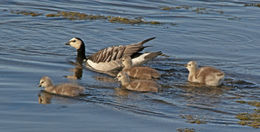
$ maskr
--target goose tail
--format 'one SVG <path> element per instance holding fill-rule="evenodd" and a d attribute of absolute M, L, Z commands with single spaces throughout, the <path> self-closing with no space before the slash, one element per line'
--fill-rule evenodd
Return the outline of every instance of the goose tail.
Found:
<path fill-rule="evenodd" d="M 138 44 L 142 45 L 147 42 L 156 38 L 157 37 L 153 37 L 149 38 L 138 43 Z"/>

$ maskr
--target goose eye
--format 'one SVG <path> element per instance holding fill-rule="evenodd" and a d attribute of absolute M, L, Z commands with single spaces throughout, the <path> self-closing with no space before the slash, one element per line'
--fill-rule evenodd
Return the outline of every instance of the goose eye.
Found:
<path fill-rule="evenodd" d="M 71 42 L 76 42 L 76 40 L 72 40 Z"/>

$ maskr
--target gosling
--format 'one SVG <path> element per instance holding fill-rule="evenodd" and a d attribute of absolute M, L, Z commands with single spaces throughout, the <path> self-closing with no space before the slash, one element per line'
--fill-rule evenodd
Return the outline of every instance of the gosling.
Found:
<path fill-rule="evenodd" d="M 147 80 L 156 79 L 160 77 L 160 73 L 156 70 L 152 68 L 145 66 L 134 66 L 133 68 L 132 63 L 132 61 L 130 56 L 126 56 L 122 58 L 123 71 L 122 69 L 122 71 L 126 73 L 129 77 L 139 79 L 143 79 Z"/>
<path fill-rule="evenodd" d="M 46 76 L 45 76 L 40 79 L 39 87 L 43 87 L 46 89 L 43 89 L 47 92 L 60 95 L 69 96 L 73 97 L 78 96 L 82 94 L 83 94 L 85 89 L 81 86 L 73 84 L 67 83 L 66 83 L 55 85 L 54 86 L 50 78 Z"/>
<path fill-rule="evenodd" d="M 122 87 L 123 87 L 127 89 L 128 90 L 142 92 L 158 92 L 159 85 L 154 81 L 150 80 L 138 80 L 130 81 L 130 80 L 129 76 L 124 72 L 122 71 L 118 73 L 117 78 L 119 82 L 120 80 Z"/>
<path fill-rule="evenodd" d="M 197 63 L 195 61 L 191 61 L 187 63 L 186 68 L 188 69 L 189 73 L 188 77 L 188 81 L 198 83 L 204 84 L 210 86 L 217 86 L 221 85 L 224 79 L 225 73 L 221 71 L 212 67 L 207 66 L 205 67 L 198 68 Z"/>

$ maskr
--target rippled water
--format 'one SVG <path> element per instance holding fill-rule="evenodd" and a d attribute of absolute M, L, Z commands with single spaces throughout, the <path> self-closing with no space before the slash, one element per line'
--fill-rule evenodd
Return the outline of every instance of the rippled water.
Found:
<path fill-rule="evenodd" d="M 175 131 L 179 128 L 193 128 L 197 131 L 259 131 L 259 129 L 239 125 L 235 115 L 245 112 L 252 112 L 256 107 L 236 102 L 240 100 L 247 101 L 259 101 L 260 87 L 260 53 L 260 24 L 259 7 L 247 7 L 243 5 L 250 2 L 243 0 L 179 0 L 175 1 L 167 0 L 158 1 L 150 0 L 138 0 L 128 1 L 110 0 L 82 1 L 84 0 L 68 1 L 42 0 L 38 1 L 28 0 L 9 0 L 0 2 L 0 114 L 0 131 L 82 131 L 86 130 L 93 131 Z M 74 74 L 71 69 L 77 68 L 69 62 L 75 60 L 76 54 L 75 49 L 65 46 L 64 43 L 76 35 L 85 41 L 87 54 L 91 54 L 102 48 L 114 45 L 134 43 L 153 36 L 158 38 L 146 44 L 153 47 L 144 51 L 161 51 L 171 57 L 160 57 L 146 64 L 160 71 L 162 77 L 158 82 L 163 86 L 159 93 L 143 93 L 131 92 L 120 89 L 120 85 L 108 76 L 83 69 L 81 79 L 72 81 L 63 77 Z M 226 74 L 225 85 L 217 88 L 198 86 L 191 86 L 187 81 L 188 71 L 181 65 L 195 59 L 201 65 L 210 65 L 223 70 Z M 86 88 L 86 96 L 71 98 L 52 95 L 41 91 L 37 86 L 40 78 L 45 75 L 50 76 L 55 83 L 67 82 L 78 83 Z M 111 23 L 106 20 L 71 20 L 58 17 L 45 17 L 49 13 L 55 13 L 59 11 L 74 11 L 88 14 L 110 16 L 119 16 L 132 19 L 141 17 L 147 21 L 159 21 L 160 25 Z M 39 16 L 30 16 L 12 13 L 17 10 L 43 13 Z M 202 121 L 207 124 L 191 124 L 187 116 Z M 46 103 L 51 103 L 45 106 L 38 103 L 38 95 Z M 172 7 L 170 10 L 163 10 L 164 7 Z M 177 9 L 173 7 L 181 7 Z"/>

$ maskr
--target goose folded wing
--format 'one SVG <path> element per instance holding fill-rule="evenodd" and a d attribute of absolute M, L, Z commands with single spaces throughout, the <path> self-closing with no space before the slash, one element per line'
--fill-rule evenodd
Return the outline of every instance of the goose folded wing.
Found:
<path fill-rule="evenodd" d="M 152 38 L 147 39 L 138 43 L 136 43 L 128 45 L 122 45 L 109 47 L 101 50 L 94 54 L 89 57 L 90 60 L 96 63 L 103 62 L 108 62 L 120 59 L 124 56 L 131 56 L 141 51 L 146 47 L 144 46 L 143 45 L 143 44 L 155 38 L 156 37 L 152 37 Z"/>
<path fill-rule="evenodd" d="M 121 59 L 124 56 L 130 56 L 142 50 L 143 49 L 142 45 L 141 48 L 139 45 L 133 44 L 133 45 L 122 46 L 122 45 L 120 46 L 116 46 L 110 47 L 103 49 L 92 55 L 91 55 L 89 59 L 94 62 L 96 63 L 103 62 L 109 62 L 115 60 Z"/>

